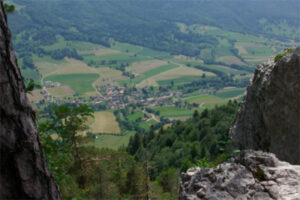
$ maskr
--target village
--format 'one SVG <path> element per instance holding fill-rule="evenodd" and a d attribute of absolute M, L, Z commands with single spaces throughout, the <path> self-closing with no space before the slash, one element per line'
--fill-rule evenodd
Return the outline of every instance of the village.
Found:
<path fill-rule="evenodd" d="M 57 82 L 45 81 L 43 88 L 40 92 L 44 98 L 39 104 L 51 103 L 55 103 L 59 105 L 67 103 L 76 104 L 85 104 L 94 105 L 95 108 L 99 107 L 107 109 L 121 109 L 127 106 L 131 105 L 135 105 L 145 107 L 170 106 L 180 106 L 181 100 L 187 96 L 181 92 L 172 90 L 171 88 L 163 87 L 156 88 L 152 87 L 139 88 L 133 87 L 129 88 L 125 87 L 121 87 L 115 84 L 109 84 L 100 86 L 96 86 L 97 91 L 98 95 L 86 97 L 82 96 L 75 95 L 71 97 L 60 98 L 52 96 L 47 90 L 47 88 L 55 87 L 61 84 Z"/>

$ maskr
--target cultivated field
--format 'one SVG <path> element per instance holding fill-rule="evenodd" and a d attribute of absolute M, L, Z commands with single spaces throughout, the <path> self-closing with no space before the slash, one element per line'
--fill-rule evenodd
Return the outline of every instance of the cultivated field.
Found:
<path fill-rule="evenodd" d="M 218 97 L 228 99 L 226 98 L 231 98 L 243 95 L 245 92 L 245 88 L 225 88 L 222 90 L 217 92 L 217 93 L 214 95 Z"/>
<path fill-rule="evenodd" d="M 94 115 L 93 123 L 91 125 L 91 131 L 96 134 L 107 133 L 116 134 L 120 134 L 120 129 L 118 124 L 113 113 L 109 111 L 102 111 L 98 112 L 95 112 Z"/>
<path fill-rule="evenodd" d="M 186 99 L 185 100 L 189 103 L 196 103 L 200 105 L 201 106 L 205 106 L 207 102 L 208 103 L 216 104 L 221 102 L 225 100 L 223 99 L 213 95 L 209 95 L 205 94 L 206 95 L 197 95 L 199 96 L 190 97 Z"/>
<path fill-rule="evenodd" d="M 238 58 L 234 56 L 221 56 L 223 57 L 219 57 L 215 60 L 218 62 L 222 62 L 225 63 L 229 65 L 233 64 L 240 65 L 247 65 Z"/>
<path fill-rule="evenodd" d="M 180 67 L 170 70 L 166 72 L 161 73 L 152 78 L 157 81 L 162 80 L 177 79 L 177 78 L 193 76 L 201 76 L 204 74 L 206 74 L 206 76 L 214 76 L 214 74 L 209 72 L 205 72 L 199 69 L 187 67 L 185 66 L 180 66 Z"/>
<path fill-rule="evenodd" d="M 179 67 L 163 72 L 151 77 L 144 80 L 139 84 L 138 83 L 138 87 L 153 86 L 162 85 L 166 85 L 171 84 L 172 80 L 173 81 L 175 85 L 185 83 L 191 82 L 194 80 L 198 80 L 204 74 L 206 74 L 206 76 L 214 76 L 214 74 L 210 72 L 205 72 L 201 70 L 194 68 L 183 66 L 179 66 Z"/>
<path fill-rule="evenodd" d="M 167 64 L 167 62 L 166 61 L 158 60 L 148 60 L 150 61 L 145 61 L 133 63 L 131 66 L 127 67 L 127 71 L 129 71 L 133 73 L 138 75 L 143 73 L 149 70 L 155 69 L 156 68 Z"/>
<path fill-rule="evenodd" d="M 169 64 L 167 65 L 161 66 L 154 69 L 149 70 L 139 76 L 138 76 L 133 80 L 136 84 L 140 83 L 145 80 L 149 78 L 164 72 L 168 71 L 177 67 L 179 66 L 175 64 Z"/>
<path fill-rule="evenodd" d="M 96 68 L 94 68 L 90 67 L 83 62 L 81 61 L 69 58 L 65 58 L 64 60 L 60 61 L 53 60 L 49 58 L 44 57 L 42 58 L 37 58 L 35 62 L 35 63 L 44 78 L 45 77 L 51 75 L 71 74 L 75 74 L 98 73 Z"/>
<path fill-rule="evenodd" d="M 62 84 L 60 85 L 65 85 L 70 87 L 75 92 L 82 95 L 87 92 L 93 91 L 95 90 L 92 86 L 93 83 L 99 78 L 99 74 L 94 73 L 92 74 L 66 74 L 54 75 L 46 76 L 48 77 L 44 78 L 44 81 L 49 81 L 58 82 Z"/>
<path fill-rule="evenodd" d="M 160 113 L 159 115 L 163 117 L 167 117 L 172 118 L 177 117 L 192 116 L 192 115 L 196 109 L 191 109 L 180 108 L 173 106 L 161 106 L 163 107 L 158 107 L 154 108 L 155 111 L 159 111 Z M 202 108 L 197 108 L 198 111 L 200 112 L 204 109 Z"/>
<path fill-rule="evenodd" d="M 71 96 L 75 94 L 74 90 L 72 90 L 69 86 L 65 85 L 61 86 L 60 86 L 49 88 L 47 88 L 47 91 L 52 95 L 56 97 L 64 97 Z"/>
<path fill-rule="evenodd" d="M 129 79 L 128 77 L 124 76 L 123 76 L 121 71 L 106 67 L 100 67 L 102 68 L 97 68 L 98 74 L 99 72 L 100 77 L 95 83 L 95 85 L 104 85 L 112 83 L 118 83 L 120 81 L 125 81 Z"/>
<path fill-rule="evenodd" d="M 119 53 L 119 51 L 110 49 L 109 48 L 97 49 L 99 48 L 95 48 L 91 50 L 79 51 L 77 52 L 81 55 L 87 55 L 94 54 L 96 56 L 106 55 L 109 54 L 114 54 Z"/>
<path fill-rule="evenodd" d="M 93 141 L 94 142 L 89 143 L 89 144 L 99 148 L 106 148 L 117 149 L 123 146 L 127 146 L 129 142 L 130 137 L 134 135 L 136 133 L 134 132 L 129 132 L 125 134 L 127 135 L 118 136 L 120 135 L 98 135 L 98 138 Z"/>

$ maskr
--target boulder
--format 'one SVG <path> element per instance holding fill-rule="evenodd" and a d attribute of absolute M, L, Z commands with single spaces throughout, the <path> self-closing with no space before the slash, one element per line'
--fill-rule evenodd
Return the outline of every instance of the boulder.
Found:
<path fill-rule="evenodd" d="M 292 165 L 286 162 L 279 161 L 274 154 L 260 151 L 245 150 L 238 156 L 230 162 L 218 165 L 216 169 L 206 168 L 190 168 L 187 172 L 182 174 L 182 184 L 180 190 L 179 200 L 251 200 L 300 200 L 300 165 Z"/>

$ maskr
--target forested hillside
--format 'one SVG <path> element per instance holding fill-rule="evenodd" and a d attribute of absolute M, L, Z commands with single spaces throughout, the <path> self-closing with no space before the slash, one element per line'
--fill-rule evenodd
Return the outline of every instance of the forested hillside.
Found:
<path fill-rule="evenodd" d="M 135 136 L 131 137 L 127 148 L 127 152 L 135 157 L 138 161 L 146 164 L 149 170 L 150 180 L 158 182 L 163 189 L 163 191 L 171 194 L 179 192 L 176 184 L 178 184 L 178 173 L 186 171 L 189 168 L 193 166 L 200 166 L 205 167 L 214 166 L 231 157 L 235 151 L 231 145 L 231 141 L 228 134 L 231 125 L 235 117 L 239 104 L 235 101 L 229 101 L 227 105 L 220 106 L 210 110 L 205 110 L 201 113 L 195 112 L 191 118 L 184 122 L 178 122 L 170 127 L 161 129 L 156 131 L 152 129 L 149 133 L 142 135 L 137 133 Z"/>
<path fill-rule="evenodd" d="M 197 25 L 220 28 L 223 30 L 241 33 L 287 41 L 292 40 L 299 41 L 299 22 L 298 18 L 299 4 L 297 0 L 292 0 L 288 2 L 276 0 L 250 1 L 225 1 L 221 0 L 209 1 L 177 1 L 169 0 L 159 1 L 153 0 L 147 1 L 143 0 L 135 1 L 131 0 L 119 1 L 111 0 L 97 1 L 65 0 L 67 1 L 14 0 L 18 12 L 10 17 L 10 23 L 13 30 L 16 35 L 20 33 L 20 43 L 16 42 L 16 50 L 21 53 L 24 41 L 29 51 L 41 54 L 50 53 L 41 51 L 37 44 L 45 45 L 55 43 L 57 35 L 61 35 L 67 40 L 88 41 L 106 46 L 110 46 L 110 38 L 120 42 L 125 42 L 175 54 L 181 54 L 191 56 L 198 56 L 203 49 L 217 48 L 218 38 L 214 35 L 204 34 L 203 30 L 199 32 Z"/>

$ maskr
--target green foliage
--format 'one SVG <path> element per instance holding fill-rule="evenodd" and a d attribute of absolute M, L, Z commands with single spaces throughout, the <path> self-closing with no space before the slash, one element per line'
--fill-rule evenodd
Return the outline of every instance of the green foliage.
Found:
<path fill-rule="evenodd" d="M 133 155 L 135 155 L 138 160 L 143 160 L 144 158 L 142 152 L 147 152 L 149 155 L 150 161 L 154 167 L 151 171 L 150 177 L 154 180 L 171 167 L 183 170 L 184 171 L 189 168 L 198 164 L 205 167 L 213 166 L 227 159 L 231 156 L 233 150 L 231 146 L 231 142 L 228 135 L 229 129 L 235 117 L 239 104 L 235 101 L 229 101 L 227 105 L 215 107 L 214 109 L 210 110 L 205 109 L 202 113 L 195 112 L 192 118 L 184 122 L 178 122 L 166 130 L 162 129 L 150 137 L 137 134 L 131 141 L 128 146 L 127 151 Z M 134 138 L 140 138 L 141 136 L 144 144 L 134 143 Z"/>
<path fill-rule="evenodd" d="M 177 169 L 173 168 L 169 168 L 169 169 L 161 173 L 161 175 L 157 178 L 159 183 L 165 193 L 166 192 L 172 194 L 176 194 L 179 186 L 179 173 Z"/>
<path fill-rule="evenodd" d="M 285 49 L 287 50 L 283 50 L 285 51 L 279 54 L 274 57 L 274 62 L 276 62 L 280 60 L 281 58 L 294 52 L 295 49 Z"/>
<path fill-rule="evenodd" d="M 135 199 L 145 199 L 148 190 L 146 186 L 148 177 L 143 165 L 136 162 L 132 156 L 128 155 L 125 151 L 121 150 L 98 149 L 87 145 L 92 139 L 87 136 L 83 136 L 83 132 L 88 129 L 87 122 L 88 118 L 94 116 L 92 111 L 87 105 L 82 105 L 75 107 L 69 107 L 65 105 L 52 108 L 52 113 L 40 122 L 39 128 L 42 143 L 46 156 L 50 170 L 58 184 L 63 195 L 64 199 L 85 199 L 89 200 L 98 199 L 122 199 L 126 198 Z"/>
<path fill-rule="evenodd" d="M 211 162 L 206 159 L 208 158 L 203 157 L 203 158 L 197 161 L 196 160 L 195 167 L 208 168 L 213 168 L 216 166 Z"/>
<path fill-rule="evenodd" d="M 23 78 L 25 86 L 25 90 L 27 93 L 31 93 L 31 91 L 33 91 L 35 89 L 39 89 L 42 87 L 38 84 L 36 84 L 34 80 L 30 78 L 26 78 L 26 79 Z"/>
<path fill-rule="evenodd" d="M 14 5 L 10 5 L 5 3 L 4 6 L 4 8 L 7 13 L 11 13 L 15 11 L 15 6 Z"/>

